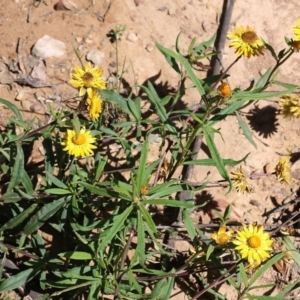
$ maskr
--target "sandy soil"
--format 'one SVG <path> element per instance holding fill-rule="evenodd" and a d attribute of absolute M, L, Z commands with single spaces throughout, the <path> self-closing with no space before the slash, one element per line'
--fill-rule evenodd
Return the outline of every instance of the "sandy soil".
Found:
<path fill-rule="evenodd" d="M 181 47 L 185 50 L 193 37 L 197 37 L 198 41 L 208 40 L 218 28 L 223 1 L 217 0 L 192 0 L 188 1 L 174 0 L 102 0 L 87 1 L 73 0 L 77 7 L 71 11 L 54 11 L 55 0 L 49 0 L 42 2 L 36 7 L 32 5 L 33 0 L 9 0 L 2 4 L 0 10 L 0 19 L 1 55 L 2 61 L 12 60 L 18 55 L 26 61 L 35 42 L 45 34 L 62 41 L 67 44 L 67 54 L 60 59 L 45 59 L 47 81 L 52 87 L 37 88 L 23 87 L 16 83 L 0 85 L 1 98 L 9 100 L 22 109 L 25 118 L 29 120 L 36 114 L 29 110 L 31 105 L 38 104 L 37 118 L 46 123 L 47 101 L 51 101 L 58 108 L 64 105 L 64 101 L 74 96 L 74 89 L 68 85 L 69 74 L 72 67 L 78 62 L 73 50 L 73 45 L 80 48 L 83 58 L 92 47 L 98 49 L 106 55 L 102 66 L 106 77 L 115 71 L 115 50 L 106 35 L 119 24 L 126 24 L 126 30 L 121 41 L 119 51 L 121 63 L 125 62 L 126 71 L 124 77 L 130 84 L 137 83 L 141 84 L 153 77 L 157 85 L 176 89 L 178 82 L 177 74 L 171 69 L 155 46 L 155 41 L 173 50 L 177 33 L 182 32 Z M 276 114 L 278 98 L 267 101 L 261 101 L 256 105 L 244 111 L 244 118 L 252 127 L 257 150 L 250 144 L 240 131 L 235 117 L 230 117 L 220 124 L 224 142 L 217 136 L 217 141 L 222 157 L 238 159 L 251 152 L 243 168 L 249 173 L 264 173 L 264 167 L 272 169 L 281 155 L 300 151 L 299 140 L 300 120 L 286 120 Z M 277 52 L 285 47 L 284 36 L 292 37 L 291 26 L 295 24 L 299 15 L 299 3 L 295 0 L 286 1 L 278 0 L 263 1 L 253 0 L 251 4 L 241 0 L 236 0 L 230 27 L 237 25 L 254 25 L 259 35 L 274 47 Z M 222 188 L 209 189 L 209 192 L 214 199 L 223 199 L 234 205 L 236 211 L 242 218 L 244 222 L 265 222 L 262 213 L 273 208 L 275 203 L 280 204 L 289 197 L 292 199 L 299 188 L 299 170 L 296 164 L 292 167 L 293 177 L 291 186 L 283 186 L 273 178 L 262 177 L 254 181 L 255 193 L 239 197 L 234 191 L 226 196 L 226 189 Z M 256 79 L 269 67 L 274 65 L 274 60 L 268 52 L 264 57 L 256 57 L 249 59 L 241 59 L 233 68 L 228 81 L 232 88 L 249 86 L 251 80 Z M 278 79 L 289 83 L 300 84 L 299 53 L 282 67 Z M 233 50 L 229 48 L 227 42 L 224 50 L 223 63 L 224 67 L 228 66 L 236 57 Z M 196 168 L 194 181 L 202 181 L 208 172 L 207 168 Z M 189 106 L 199 101 L 196 94 L 188 93 L 182 101 Z M 25 99 L 17 100 L 17 94 L 25 89 L 30 90 Z M 0 109 L 0 122 L 4 122 L 8 114 L 7 109 Z M 274 281 L 273 274 L 266 274 L 263 279 L 264 283 Z M 221 179 L 217 172 L 212 172 L 209 178 L 213 180 Z M 134 42 L 128 40 L 127 36 L 132 33 L 139 38 Z M 228 299 L 234 299 L 225 286 L 221 288 L 227 293 Z M 202 222 L 210 222 L 208 216 L 202 215 Z M 199 151 L 199 158 L 206 157 L 205 151 Z M 172 299 L 185 299 L 182 293 Z M 198 75 L 203 78 L 207 72 L 203 70 Z M 15 78 L 21 74 L 12 74 Z"/>

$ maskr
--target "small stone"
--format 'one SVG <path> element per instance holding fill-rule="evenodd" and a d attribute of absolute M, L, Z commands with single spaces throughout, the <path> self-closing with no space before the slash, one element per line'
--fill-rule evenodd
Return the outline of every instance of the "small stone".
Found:
<path fill-rule="evenodd" d="M 134 43 L 136 43 L 138 40 L 138 36 L 137 35 L 133 33 L 130 33 L 128 34 L 126 39 L 131 42 Z"/>
<path fill-rule="evenodd" d="M 32 50 L 32 54 L 37 57 L 44 59 L 44 58 L 55 57 L 60 57 L 65 55 L 66 53 L 66 47 L 65 43 L 59 40 L 53 38 L 47 35 L 45 35 L 37 41 L 34 46 Z"/>
<path fill-rule="evenodd" d="M 261 205 L 260 202 L 254 199 L 250 200 L 250 203 L 251 205 L 259 207 Z"/>
<path fill-rule="evenodd" d="M 40 113 L 44 110 L 42 105 L 39 103 L 34 103 L 29 107 L 30 109 L 30 111 L 34 112 L 38 112 Z"/>
<path fill-rule="evenodd" d="M 93 48 L 87 53 L 86 58 L 87 60 L 92 62 L 95 65 L 99 66 L 103 64 L 105 57 L 105 53 L 102 52 L 95 48 Z"/>
<path fill-rule="evenodd" d="M 172 16 L 176 14 L 176 8 L 174 7 L 170 7 L 168 10 L 168 15 Z"/>
<path fill-rule="evenodd" d="M 149 134 L 149 142 L 155 144 L 160 144 L 162 143 L 162 139 L 161 136 L 160 136 L 157 134 Z"/>
<path fill-rule="evenodd" d="M 26 65 L 31 69 L 35 67 L 39 62 L 39 59 L 30 54 L 30 56 L 29 54 L 26 58 Z"/>
<path fill-rule="evenodd" d="M 211 22 L 207 20 L 204 20 L 202 23 L 202 27 L 205 32 L 211 32 L 212 28 L 213 27 Z"/>
<path fill-rule="evenodd" d="M 14 80 L 14 78 L 9 71 L 7 66 L 4 63 L 0 62 L 0 83 L 3 84 L 12 84 Z"/>
<path fill-rule="evenodd" d="M 23 101 L 33 97 L 32 94 L 33 96 L 34 91 L 31 89 L 21 89 L 20 91 L 19 89 L 17 96 L 16 95 L 15 100 L 19 101 Z"/>
<path fill-rule="evenodd" d="M 106 37 L 103 39 L 102 40 L 100 43 L 102 46 L 106 46 L 106 45 L 110 44 L 110 42 L 109 38 Z"/>
<path fill-rule="evenodd" d="M 76 37 L 75 39 L 78 44 L 81 44 L 83 42 L 83 38 L 81 37 Z"/>
<path fill-rule="evenodd" d="M 31 76 L 45 82 L 47 80 L 46 69 L 46 68 L 43 61 L 40 60 L 37 65 L 36 64 L 32 70 L 31 75 Z"/>
<path fill-rule="evenodd" d="M 146 49 L 148 52 L 152 52 L 154 49 L 154 45 L 150 43 L 146 45 Z"/>

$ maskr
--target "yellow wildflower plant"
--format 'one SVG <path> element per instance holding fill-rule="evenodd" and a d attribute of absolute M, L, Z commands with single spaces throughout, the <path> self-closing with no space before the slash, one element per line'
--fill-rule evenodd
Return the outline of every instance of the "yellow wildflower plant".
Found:
<path fill-rule="evenodd" d="M 62 144 L 60 145 L 64 146 L 63 150 L 68 152 L 70 155 L 74 155 L 76 157 L 82 157 L 94 154 L 92 149 L 98 148 L 94 145 L 92 145 L 96 142 L 96 138 L 95 138 L 91 135 L 90 131 L 86 131 L 85 127 L 81 128 L 79 133 L 77 137 L 76 134 L 75 130 L 69 130 L 69 128 L 65 134 L 64 139 L 64 141 L 60 143 Z"/>
<path fill-rule="evenodd" d="M 291 176 L 291 172 L 290 168 L 289 157 L 281 157 L 279 161 L 275 168 L 275 172 L 276 176 L 280 183 L 290 184 Z"/>
<path fill-rule="evenodd" d="M 298 20 L 298 24 L 292 27 L 292 29 L 294 33 L 295 37 L 294 38 L 295 41 L 300 41 L 300 17 Z"/>
<path fill-rule="evenodd" d="M 282 117 L 289 118 L 295 117 L 299 118 L 300 116 L 300 104 L 299 97 L 294 94 L 293 94 L 282 95 L 278 105 L 280 106 L 279 113 L 284 116 Z"/>
<path fill-rule="evenodd" d="M 256 32 L 254 27 L 248 26 L 247 27 L 237 26 L 237 28 L 230 32 L 228 32 L 227 37 L 229 38 L 230 42 L 229 47 L 233 47 L 236 51 L 237 56 L 244 56 L 248 58 L 252 56 L 257 56 L 265 54 L 263 52 L 265 48 L 263 41 L 259 38 Z"/>
<path fill-rule="evenodd" d="M 264 229 L 263 226 L 257 226 L 250 223 L 249 227 L 243 226 L 245 227 L 237 232 L 237 237 L 233 242 L 236 246 L 235 248 L 240 254 L 243 259 L 247 259 L 251 267 L 257 267 L 266 259 L 270 257 L 269 252 L 273 250 L 272 246 L 273 242 L 270 237 L 269 233 L 264 233 Z"/>
<path fill-rule="evenodd" d="M 72 86 L 79 89 L 79 96 L 84 96 L 87 92 L 89 97 L 92 97 L 93 89 L 106 89 L 106 81 L 101 78 L 103 72 L 101 67 L 96 67 L 92 68 L 91 64 L 89 63 L 84 67 L 76 66 L 74 67 L 74 71 L 71 75 L 71 79 L 69 82 Z"/>
<path fill-rule="evenodd" d="M 87 101 L 88 108 L 87 106 L 88 113 L 89 115 L 92 120 L 97 120 L 101 114 L 102 112 L 103 104 L 103 100 L 100 98 L 98 93 L 97 90 L 93 89 L 86 101 Z"/>
<path fill-rule="evenodd" d="M 232 239 L 234 232 L 235 231 L 231 230 L 226 231 L 226 227 L 224 226 L 220 226 L 219 230 L 216 232 L 212 233 L 211 238 L 212 239 L 218 244 L 220 245 L 224 245 L 226 244 Z"/>
<path fill-rule="evenodd" d="M 240 167 L 235 170 L 236 171 L 231 172 L 232 178 L 234 181 L 233 185 L 236 190 L 239 193 L 237 194 L 242 194 L 246 192 L 246 193 L 250 193 L 254 191 L 253 187 L 248 183 L 247 179 L 248 179 L 246 175 L 241 166 Z"/>

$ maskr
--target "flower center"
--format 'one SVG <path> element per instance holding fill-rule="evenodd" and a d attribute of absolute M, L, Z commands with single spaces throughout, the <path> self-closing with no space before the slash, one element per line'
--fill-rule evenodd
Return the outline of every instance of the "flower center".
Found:
<path fill-rule="evenodd" d="M 86 143 L 86 136 L 83 134 L 79 134 L 77 138 L 76 135 L 72 138 L 73 143 L 77 145 L 82 145 Z"/>
<path fill-rule="evenodd" d="M 94 78 L 93 74 L 89 72 L 85 72 L 83 76 L 82 77 L 83 80 L 85 84 L 89 84 Z"/>
<path fill-rule="evenodd" d="M 259 237 L 255 236 L 250 236 L 252 237 L 248 238 L 247 242 L 249 247 L 254 248 L 258 248 L 261 244 L 261 239 Z"/>
<path fill-rule="evenodd" d="M 251 45 L 252 44 L 254 44 L 258 39 L 258 37 L 256 33 L 252 31 L 248 31 L 244 33 L 243 33 L 241 37 L 243 41 L 244 42 Z"/>

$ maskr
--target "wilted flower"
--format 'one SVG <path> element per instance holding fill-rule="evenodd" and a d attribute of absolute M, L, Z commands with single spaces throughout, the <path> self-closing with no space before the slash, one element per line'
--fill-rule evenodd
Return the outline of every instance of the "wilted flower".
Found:
<path fill-rule="evenodd" d="M 230 87 L 228 83 L 227 82 L 223 82 L 218 88 L 219 93 L 221 97 L 226 98 L 231 96 L 232 92 Z"/>
<path fill-rule="evenodd" d="M 235 231 L 231 230 L 226 231 L 226 227 L 225 226 L 221 226 L 218 231 L 213 233 L 211 236 L 212 239 L 215 240 L 216 243 L 220 245 L 224 245 L 230 241 L 232 239 L 234 232 Z"/>
<path fill-rule="evenodd" d="M 278 180 L 282 183 L 290 184 L 291 174 L 290 168 L 289 159 L 288 157 L 281 157 L 279 161 L 275 168 L 275 173 Z"/>
<path fill-rule="evenodd" d="M 253 187 L 247 181 L 247 177 L 243 170 L 241 166 L 240 167 L 235 170 L 236 171 L 231 172 L 232 178 L 234 181 L 233 185 L 239 194 L 246 193 L 244 192 L 249 193 L 253 192 Z"/>
<path fill-rule="evenodd" d="M 300 116 L 300 102 L 298 96 L 297 96 L 293 94 L 287 94 L 289 95 L 285 95 L 281 96 L 281 100 L 279 102 L 280 110 L 279 108 L 279 113 L 283 115 L 286 118 L 296 117 L 299 118 Z"/>

